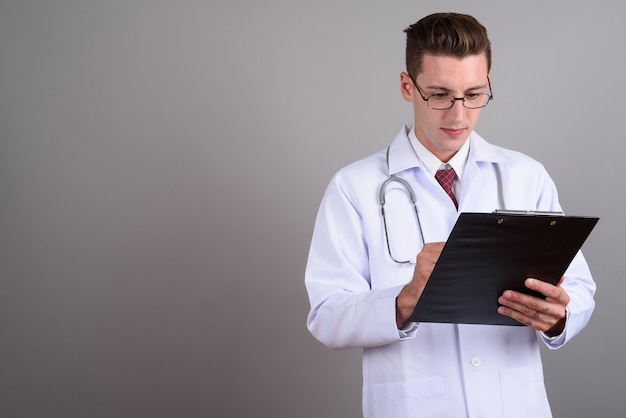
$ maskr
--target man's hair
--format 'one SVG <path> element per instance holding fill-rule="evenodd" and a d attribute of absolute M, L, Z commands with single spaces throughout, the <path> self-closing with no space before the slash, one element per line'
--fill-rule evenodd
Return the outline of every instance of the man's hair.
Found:
<path fill-rule="evenodd" d="M 415 78 L 421 72 L 423 58 L 425 54 L 450 56 L 460 58 L 485 53 L 487 61 L 488 71 L 491 67 L 491 45 L 487 35 L 486 28 L 470 15 L 454 13 L 437 13 L 424 17 L 404 31 L 407 35 L 406 50 L 406 60 L 407 72 Z"/>

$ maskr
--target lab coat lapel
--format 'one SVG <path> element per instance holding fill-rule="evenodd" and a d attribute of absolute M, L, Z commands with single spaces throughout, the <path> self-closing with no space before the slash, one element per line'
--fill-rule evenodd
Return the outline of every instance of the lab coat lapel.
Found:
<path fill-rule="evenodd" d="M 411 145 L 408 137 L 408 133 L 412 126 L 407 125 L 402 128 L 390 145 L 389 150 L 389 175 L 393 175 L 408 169 L 420 166 L 419 160 L 416 155 Z"/>
<path fill-rule="evenodd" d="M 461 196 L 459 196 L 459 212 L 466 211 L 491 211 L 499 208 L 500 194 L 498 183 L 504 184 L 504 180 L 498 172 L 499 168 L 506 159 L 500 151 L 498 147 L 491 145 L 473 131 L 468 139 L 470 142 L 470 148 L 467 163 L 463 174 Z M 476 198 L 480 195 L 480 199 Z"/>

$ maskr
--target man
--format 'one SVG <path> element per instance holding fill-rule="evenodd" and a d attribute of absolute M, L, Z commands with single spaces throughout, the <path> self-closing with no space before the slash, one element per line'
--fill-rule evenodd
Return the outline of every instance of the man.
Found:
<path fill-rule="evenodd" d="M 305 279 L 311 305 L 307 324 L 311 333 L 330 348 L 363 348 L 363 409 L 365 417 L 551 417 L 544 384 L 538 339 L 553 350 L 564 345 L 586 325 L 593 311 L 595 286 L 582 254 L 578 254 L 557 286 L 529 277 L 525 286 L 544 295 L 545 299 L 507 290 L 499 299 L 498 313 L 518 320 L 523 326 L 415 323 L 409 320 L 450 232 L 460 212 L 490 212 L 498 208 L 543 211 L 560 211 L 556 188 L 542 165 L 528 156 L 489 144 L 473 130 L 481 111 L 493 97 L 490 79 L 491 49 L 485 28 L 471 16 L 447 13 L 427 16 L 407 29 L 407 71 L 400 75 L 401 96 L 414 106 L 414 126 L 404 126 L 388 148 L 342 169 L 335 175 L 324 195 L 315 225 Z M 382 185 L 391 176 L 406 182 L 415 194 L 419 216 L 417 220 L 407 198 L 408 189 L 398 180 Z M 455 181 L 448 192 L 436 180 L 438 169 L 455 169 L 447 174 Z M 379 198 L 382 194 L 391 208 L 383 220 Z"/>

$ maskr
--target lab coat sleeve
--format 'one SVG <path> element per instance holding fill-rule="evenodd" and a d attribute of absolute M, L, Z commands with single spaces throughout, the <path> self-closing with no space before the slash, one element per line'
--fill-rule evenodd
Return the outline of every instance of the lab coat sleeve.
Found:
<path fill-rule="evenodd" d="M 398 331 L 395 321 L 395 299 L 403 286 L 397 285 L 381 289 L 371 289 L 367 239 L 363 224 L 363 214 L 356 191 L 345 184 L 340 171 L 332 180 L 322 200 L 315 225 L 305 275 L 305 282 L 309 297 L 311 307 L 307 322 L 308 329 L 317 339 L 330 348 L 338 349 L 349 348 L 361 348 L 384 345 L 413 336 L 414 330 Z"/>
<path fill-rule="evenodd" d="M 541 338 L 549 349 L 558 349 L 568 342 L 586 326 L 590 319 L 595 307 L 595 303 L 593 297 L 595 293 L 596 287 L 595 283 L 592 279 L 588 266 L 581 252 L 579 252 L 570 265 L 565 274 L 565 279 L 562 288 L 566 291 L 570 298 L 570 302 L 567 307 L 566 326 L 561 335 L 553 338 L 551 338 L 542 333 Z"/>
<path fill-rule="evenodd" d="M 596 285 L 593 279 L 587 263 L 580 250 L 564 274 L 565 278 L 562 287 L 571 298 L 566 310 L 566 326 L 561 335 L 551 338 L 540 332 L 540 337 L 547 347 L 554 349 L 560 348 L 580 332 L 589 322 L 595 307 L 594 296 L 596 289 Z M 538 209 L 555 210 L 561 210 L 555 185 L 543 167 L 541 166 L 542 175 L 538 176 L 540 180 L 538 186 L 542 191 L 537 205 Z"/>

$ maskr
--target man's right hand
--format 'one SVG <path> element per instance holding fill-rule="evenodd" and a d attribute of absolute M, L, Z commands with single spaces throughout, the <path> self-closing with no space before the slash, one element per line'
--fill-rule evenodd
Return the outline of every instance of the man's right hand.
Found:
<path fill-rule="evenodd" d="M 416 263 L 412 280 L 402 289 L 396 299 L 396 321 L 398 325 L 405 323 L 410 317 L 430 277 L 436 263 L 446 242 L 436 242 L 434 243 L 428 243 L 424 245 L 420 253 L 417 254 Z"/>

